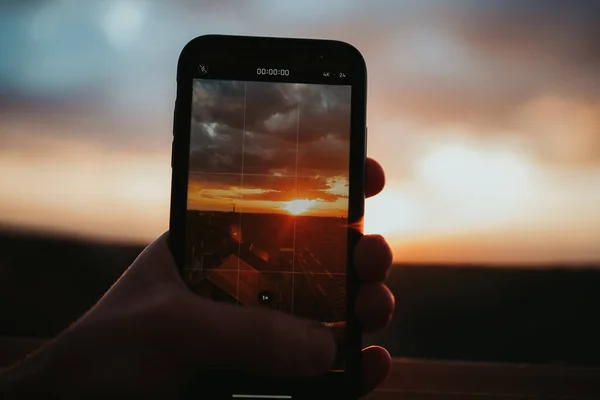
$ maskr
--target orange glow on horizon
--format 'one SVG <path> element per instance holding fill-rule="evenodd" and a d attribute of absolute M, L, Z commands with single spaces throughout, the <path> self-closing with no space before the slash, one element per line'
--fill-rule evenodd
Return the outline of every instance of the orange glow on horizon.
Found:
<path fill-rule="evenodd" d="M 593 261 L 600 258 L 597 243 L 597 235 L 600 217 L 591 211 L 600 197 L 599 191 L 592 185 L 600 176 L 598 171 L 590 169 L 587 179 L 582 171 L 577 172 L 578 180 L 567 178 L 568 183 L 547 181 L 545 188 L 538 179 L 537 197 L 530 198 L 531 208 L 525 201 L 507 202 L 508 197 L 497 197 L 505 200 L 476 206 L 479 198 L 457 198 L 455 202 L 443 202 L 428 195 L 427 191 L 417 185 L 401 185 L 392 181 L 380 195 L 367 200 L 364 228 L 366 233 L 381 233 L 391 242 L 396 262 L 435 262 L 538 263 L 555 260 Z M 3 184 L 0 188 L 0 219 L 5 225 L 63 233 L 111 241 L 146 243 L 168 229 L 170 169 L 164 167 L 169 154 L 146 154 L 130 152 L 107 152 L 74 146 L 69 150 L 56 148 L 42 156 L 38 153 L 2 153 L 0 168 L 3 172 Z M 302 215 L 338 216 L 333 208 L 344 204 L 315 202 L 305 210 L 307 203 L 258 202 L 237 205 L 241 211 L 247 205 L 254 212 L 274 211 L 285 212 L 288 205 L 303 205 Z M 568 187 L 558 196 L 558 187 Z M 231 211 L 231 204 L 226 204 L 224 211 Z M 506 186 L 498 185 L 498 190 L 507 190 Z M 581 196 L 582 190 L 587 190 L 588 196 Z M 485 171 L 479 170 L 477 174 L 485 175 Z M 487 193 L 481 198 L 491 198 Z"/>
<path fill-rule="evenodd" d="M 0 151 L 0 170 L 2 174 L 2 184 L 0 188 L 0 220 L 2 225 L 23 229 L 86 237 L 96 240 L 105 240 L 113 242 L 148 243 L 168 229 L 170 181 L 170 169 L 168 165 L 168 152 L 152 154 L 126 151 L 107 151 L 73 143 L 69 146 L 47 146 L 45 153 Z"/>
<path fill-rule="evenodd" d="M 523 145 L 474 139 L 467 126 L 453 130 L 425 132 L 418 145 L 405 156 L 375 136 L 370 150 L 379 155 L 388 177 L 386 189 L 378 196 L 367 200 L 364 227 L 366 233 L 381 233 L 391 242 L 396 262 L 470 262 L 520 264 L 560 261 L 595 262 L 600 259 L 600 214 L 597 205 L 600 201 L 600 166 L 596 164 L 545 164 Z M 82 140 L 71 140 L 60 137 L 59 132 L 70 127 L 48 121 L 46 130 L 50 135 L 26 138 L 36 126 L 11 124 L 12 132 L 24 132 L 13 148 L 0 149 L 0 223 L 5 226 L 46 231 L 112 241 L 147 243 L 168 229 L 170 181 L 169 151 L 123 150 L 95 147 Z M 238 211 L 291 213 L 285 207 L 293 198 L 273 198 L 269 201 L 248 199 L 261 194 L 254 189 L 246 189 L 244 201 L 223 200 L 227 190 L 214 189 L 209 205 L 214 210 L 230 211 L 235 203 Z M 346 183 L 333 177 L 321 195 L 331 201 L 316 201 L 300 215 L 344 217 L 348 198 L 336 197 L 343 193 Z M 565 160 L 580 159 L 578 151 L 557 146 Z"/>
<path fill-rule="evenodd" d="M 196 181 L 191 177 L 188 187 L 188 208 L 192 210 L 225 212 L 235 210 L 242 213 L 257 213 L 299 215 L 326 217 L 346 217 L 348 204 L 347 189 L 347 180 L 336 177 L 328 180 L 328 186 L 319 190 L 309 186 L 298 186 L 297 190 L 293 186 L 287 187 L 279 187 L 275 184 L 274 189 L 257 187 L 247 188 L 241 188 L 235 185 L 227 187 L 218 183 Z M 294 197 L 294 191 L 298 191 L 298 196 L 310 196 L 308 197 Z"/>
<path fill-rule="evenodd" d="M 297 199 L 286 202 L 284 209 L 293 215 L 298 215 L 306 213 L 310 209 L 314 207 L 318 202 L 305 199 Z"/>

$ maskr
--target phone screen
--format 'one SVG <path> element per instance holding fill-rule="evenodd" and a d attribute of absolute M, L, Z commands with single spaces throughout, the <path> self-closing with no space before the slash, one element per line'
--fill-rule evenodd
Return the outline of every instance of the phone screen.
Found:
<path fill-rule="evenodd" d="M 321 321 L 332 328 L 340 349 L 344 348 L 348 254 L 350 142 L 351 124 L 351 85 L 212 79 L 197 78 L 192 81 L 189 169 L 185 230 L 186 254 L 183 275 L 192 292 L 210 299 L 243 306 L 264 307 L 301 317 Z M 333 369 L 344 370 L 344 351 L 339 351 Z"/>

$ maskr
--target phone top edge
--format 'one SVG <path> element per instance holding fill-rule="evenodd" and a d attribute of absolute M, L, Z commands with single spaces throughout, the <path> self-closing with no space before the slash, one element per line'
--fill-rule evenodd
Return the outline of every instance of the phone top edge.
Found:
<path fill-rule="evenodd" d="M 305 58 L 304 62 L 317 61 L 306 58 L 308 54 L 315 55 L 321 53 L 327 54 L 336 53 L 335 57 L 327 60 L 337 62 L 342 60 L 355 66 L 356 70 L 363 76 L 363 79 L 366 83 L 367 69 L 365 58 L 356 46 L 344 41 L 332 39 L 295 38 L 260 36 L 251 36 L 216 34 L 206 34 L 191 39 L 183 48 L 179 55 L 177 65 L 177 80 L 185 78 L 187 66 L 191 63 L 195 63 L 201 53 L 207 53 L 219 54 L 222 48 L 227 48 L 229 54 L 237 52 L 247 52 L 249 48 L 255 50 L 257 59 L 271 49 L 274 54 L 284 54 L 297 56 L 301 53 Z"/>

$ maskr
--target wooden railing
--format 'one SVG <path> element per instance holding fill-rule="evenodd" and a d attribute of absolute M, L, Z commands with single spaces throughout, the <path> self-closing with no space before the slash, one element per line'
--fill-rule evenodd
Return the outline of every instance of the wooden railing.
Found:
<path fill-rule="evenodd" d="M 484 399 L 488 400 L 547 399 L 563 400 L 570 399 L 600 399 L 600 368 L 588 368 L 553 365 L 488 364 L 482 363 L 430 361 L 418 360 L 395 359 L 392 371 L 388 379 L 377 392 L 370 396 L 369 399 L 378 400 L 398 399 L 407 400 L 451 399 L 472 400 Z"/>

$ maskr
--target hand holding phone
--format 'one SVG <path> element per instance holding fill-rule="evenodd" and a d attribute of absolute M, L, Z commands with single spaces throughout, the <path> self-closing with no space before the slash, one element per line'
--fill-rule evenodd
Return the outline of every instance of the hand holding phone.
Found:
<path fill-rule="evenodd" d="M 314 390 L 356 396 L 361 374 L 361 330 L 355 314 L 358 280 L 352 261 L 360 237 L 364 212 L 366 149 L 366 68 L 361 54 L 348 44 L 333 41 L 223 36 L 210 35 L 194 39 L 183 49 L 178 66 L 178 88 L 174 122 L 172 203 L 170 232 L 171 248 L 185 282 L 192 292 L 211 300 L 249 307 L 262 307 L 317 321 L 333 328 L 338 350 L 330 373 L 311 382 L 296 384 L 241 374 L 237 371 L 205 371 L 215 376 L 215 382 L 225 379 L 231 384 L 212 388 L 218 395 L 240 397 L 284 393 L 295 398 L 314 397 Z"/>
<path fill-rule="evenodd" d="M 319 321 L 311 321 L 272 311 L 285 307 L 289 295 L 269 279 L 266 286 L 250 286 L 251 290 L 236 297 L 252 303 L 248 308 L 237 307 L 230 294 L 212 290 L 208 293 L 224 297 L 222 302 L 212 301 L 189 290 L 180 276 L 185 269 L 186 249 L 192 248 L 185 241 L 190 149 L 190 119 L 192 79 L 181 73 L 175 122 L 172 217 L 168 248 L 166 234 L 150 244 L 96 305 L 58 337 L 14 367 L 0 372 L 0 398 L 50 397 L 55 398 L 175 398 L 191 385 L 190 398 L 264 398 L 267 393 L 273 398 L 351 398 L 370 391 L 379 385 L 388 373 L 390 365 L 389 354 L 381 347 L 370 347 L 360 352 L 357 330 L 349 329 L 350 322 L 366 331 L 378 330 L 388 322 L 393 309 L 393 298 L 382 282 L 391 263 L 390 249 L 380 236 L 364 236 L 354 243 L 353 233 L 349 233 L 347 260 L 349 284 L 345 287 L 349 303 L 354 302 L 340 318 L 340 291 L 328 291 L 332 296 L 309 312 L 313 320 L 328 314 Z M 383 187 L 384 179 L 381 167 L 371 160 L 364 161 L 361 155 L 358 168 L 349 167 L 348 221 L 362 214 L 362 202 L 353 207 L 353 194 L 376 195 Z M 236 241 L 265 263 L 272 263 L 270 249 L 254 246 L 257 233 L 250 231 L 255 240 L 244 240 L 248 233 L 233 224 L 226 235 L 210 234 L 211 244 L 227 244 L 232 237 L 243 237 Z M 288 217 L 306 215 L 315 203 L 291 199 L 280 204 Z M 298 378 L 318 375 L 329 370 L 335 352 L 331 334 L 347 344 L 335 363 L 335 370 L 317 380 L 303 380 Z M 205 161 L 225 166 L 230 161 L 213 146 L 202 146 L 212 157 Z M 310 247 L 294 256 L 315 260 L 322 251 Z M 344 185 L 332 184 L 329 200 L 342 197 Z M 200 198 L 213 201 L 229 193 L 213 187 L 213 192 Z M 310 231 L 317 237 L 332 229 L 328 223 Z M 353 187 L 353 176 L 362 177 L 364 171 L 366 180 Z M 228 102 L 222 111 L 230 116 L 234 102 Z M 310 197 L 310 186 L 305 186 L 302 200 Z M 328 137 L 330 141 L 334 125 L 325 125 Z M 207 132 L 211 139 L 216 134 L 211 123 Z M 335 254 L 338 249 L 329 242 L 328 250 Z M 296 378 L 285 380 L 267 378 L 276 376 Z M 235 55 L 230 46 L 222 46 L 223 50 Z M 185 56 L 179 66 L 191 65 Z M 244 193 L 266 195 L 256 189 Z M 203 69 L 194 64 L 194 71 L 202 73 Z M 225 260 L 232 254 L 219 252 Z M 310 152 L 311 158 L 318 159 L 317 152 Z M 208 256 L 204 261 L 209 264 L 215 260 Z M 212 228 L 210 224 L 200 224 L 200 228 Z M 263 223 L 262 228 L 269 232 L 269 224 Z M 320 104 L 331 104 L 327 99 L 321 99 Z M 310 270 L 304 279 L 318 271 Z M 364 154 L 359 145 L 356 155 Z M 299 291 L 300 297 L 312 293 Z M 227 282 L 213 279 L 226 287 Z M 202 98 L 209 106 L 211 99 Z M 223 116 L 212 112 L 208 116 Z M 320 285 L 323 290 L 333 287 Z M 310 97 L 312 103 L 320 98 Z"/>

